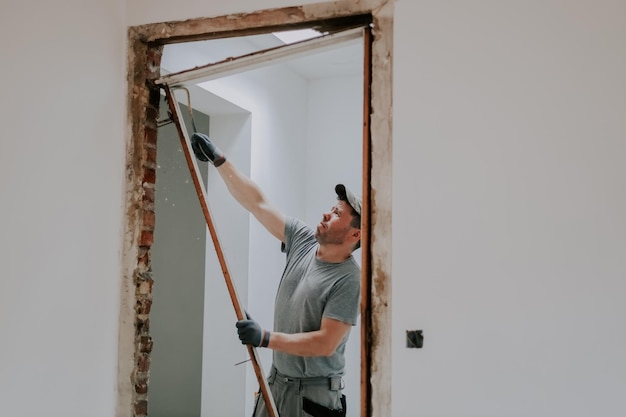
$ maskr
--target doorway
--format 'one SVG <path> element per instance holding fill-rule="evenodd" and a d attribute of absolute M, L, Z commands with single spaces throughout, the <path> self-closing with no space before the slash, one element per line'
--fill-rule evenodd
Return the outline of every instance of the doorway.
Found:
<path fill-rule="evenodd" d="M 154 235 L 154 223 L 146 213 L 152 208 L 155 167 L 150 162 L 151 150 L 156 144 L 156 119 L 154 109 L 158 109 L 158 89 L 149 81 L 158 78 L 164 44 L 205 38 L 234 36 L 235 32 L 240 34 L 263 33 L 277 28 L 277 23 L 286 20 L 284 15 L 277 16 L 275 11 L 266 11 L 253 16 L 245 15 L 233 24 L 232 15 L 226 18 L 203 19 L 199 22 L 182 22 L 165 26 L 158 24 L 130 29 L 131 50 L 129 60 L 131 71 L 129 106 L 131 129 L 128 170 L 129 176 L 127 240 L 125 286 L 128 290 L 122 308 L 122 326 L 120 334 L 120 396 L 119 415 L 146 415 L 148 407 L 147 389 L 152 347 L 148 317 L 152 303 L 151 248 Z M 362 345 L 363 368 L 361 374 L 361 416 L 373 415 L 377 408 L 384 410 L 389 406 L 389 367 L 384 364 L 390 360 L 384 353 L 388 348 L 388 287 L 390 263 L 390 202 L 377 203 L 376 197 L 390 197 L 389 159 L 390 155 L 390 34 L 387 9 L 379 8 L 374 18 L 377 34 L 373 38 L 372 61 L 378 63 L 376 74 L 364 83 L 367 97 L 377 96 L 372 100 L 375 117 L 365 112 L 364 132 L 368 132 L 364 141 L 364 200 L 369 214 L 376 210 L 366 221 L 373 234 L 380 229 L 379 237 L 371 237 L 364 247 L 363 268 L 365 279 L 366 307 L 362 314 L 363 323 L 361 339 L 366 341 Z M 360 10 L 367 13 L 348 14 L 341 18 L 328 15 L 328 10 L 313 6 L 303 6 L 300 10 L 311 11 L 313 16 L 332 18 L 326 21 L 317 20 L 313 23 L 301 16 L 300 26 L 321 26 L 336 27 L 341 22 L 366 15 L 373 10 Z M 372 386 L 380 386 L 376 402 L 371 399 Z M 266 25 L 259 26 L 259 15 L 264 17 Z M 379 91 L 374 87 L 382 81 L 385 87 Z M 368 162 L 373 151 L 379 159 Z M 241 23 L 250 25 L 241 33 Z M 216 35 L 215 28 L 221 28 Z"/>
<path fill-rule="evenodd" d="M 202 123 L 204 116 L 195 115 L 196 124 L 201 132 L 207 133 L 237 167 L 253 179 L 280 209 L 314 227 L 335 200 L 334 185 L 340 182 L 355 190 L 362 190 L 363 40 L 360 35 L 321 51 L 312 51 L 299 58 L 292 58 L 251 70 L 241 69 L 238 74 L 184 86 L 194 88 L 190 93 L 195 108 L 209 115 L 209 124 Z M 176 413 L 188 415 L 251 415 L 257 383 L 244 349 L 237 340 L 233 325 L 235 318 L 209 236 L 198 241 L 197 234 L 206 230 L 188 173 L 178 171 L 186 166 L 175 129 L 170 124 L 159 128 L 157 143 L 156 220 L 155 240 L 152 247 L 153 301 L 151 313 L 151 335 L 154 341 L 150 373 L 150 416 L 161 417 Z M 272 328 L 274 296 L 284 263 L 279 244 L 255 223 L 228 193 L 214 168 L 202 175 L 208 188 L 209 202 L 230 271 L 246 310 L 267 328 Z M 162 70 L 184 70 L 205 64 L 210 54 L 212 63 L 229 54 L 239 55 L 257 47 L 279 47 L 283 43 L 273 33 L 165 46 L 161 66 Z M 346 353 L 345 393 L 349 399 L 350 417 L 357 417 L 360 392 L 360 322 L 351 332 Z M 271 351 L 259 349 L 264 369 L 271 369 Z M 207 270 L 194 273 L 190 266 L 205 262 Z M 177 96 L 183 106 L 187 100 L 187 92 L 179 90 Z M 352 255 L 359 264 L 362 252 L 358 250 Z M 198 323 L 204 316 L 203 329 L 198 330 Z M 237 58 L 230 58 L 229 65 L 237 65 Z M 197 62 L 190 62 L 191 57 L 203 57 Z M 187 192 L 190 198 L 182 198 L 182 192 Z M 208 250 L 200 254 L 206 243 Z"/>

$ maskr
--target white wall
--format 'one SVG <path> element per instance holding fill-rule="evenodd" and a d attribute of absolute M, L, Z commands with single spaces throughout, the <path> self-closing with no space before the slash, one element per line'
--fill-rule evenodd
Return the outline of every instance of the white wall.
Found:
<path fill-rule="evenodd" d="M 508 416 L 569 417 L 625 415 L 626 360 L 623 356 L 626 279 L 626 139 L 626 25 L 626 3 L 610 1 L 482 1 L 398 2 L 396 11 L 394 133 L 393 416 Z M 404 330 L 424 329 L 425 343 L 422 351 L 404 348 Z"/>
<path fill-rule="evenodd" d="M 322 213 L 327 212 L 336 202 L 335 185 L 340 182 L 344 184 L 357 194 L 361 195 L 362 179 L 362 165 L 363 81 L 362 77 L 347 76 L 343 77 L 310 80 L 308 91 L 308 110 L 306 176 L 306 188 L 310 191 L 307 195 L 305 221 L 314 226 L 321 221 Z M 335 161 L 330 167 L 328 161 Z"/>
<path fill-rule="evenodd" d="M 126 129 L 125 54 L 126 21 L 123 1 L 80 1 L 36 2 L 3 1 L 0 7 L 0 75 L 3 79 L 0 106 L 0 199 L 0 266 L 0 416 L 114 416 L 116 401 L 117 351 L 120 287 L 120 259 Z"/>
<path fill-rule="evenodd" d="M 405 1 L 396 1 L 394 53 L 393 386 L 393 416 L 617 416 L 626 414 L 621 396 L 625 388 L 624 332 L 625 252 L 624 139 L 625 3 L 611 0 L 531 1 Z M 115 403 L 125 128 L 125 25 L 297 4 L 292 1 L 173 2 L 164 0 L 117 2 L 95 0 L 91 2 L 3 2 L 0 18 L 3 89 L 5 100 L 0 102 L 0 181 L 2 200 L 0 307 L 0 415 L 114 416 Z M 422 351 L 404 348 L 405 329 L 423 328 L 426 339 Z"/>
<path fill-rule="evenodd" d="M 153 281 L 150 314 L 150 335 L 153 341 L 153 346 L 150 356 L 150 395 L 149 404 L 151 417 L 169 417 L 173 414 L 180 416 L 198 416 L 201 408 L 201 389 L 204 324 L 205 282 L 206 225 L 193 182 L 181 145 L 176 126 L 172 123 L 161 126 L 158 130 L 155 195 L 155 216 L 154 241 L 151 247 L 151 267 Z M 193 124 L 189 116 L 186 100 L 179 104 L 181 123 L 189 132 L 194 125 L 203 131 L 209 131 L 209 117 L 195 110 Z M 163 95 L 160 107 L 159 121 L 168 118 L 169 107 Z M 205 176 L 209 168 L 205 165 L 199 165 L 200 174 Z M 182 100 L 184 95 L 179 93 L 177 97 Z"/>
<path fill-rule="evenodd" d="M 137 25 L 165 21 L 184 20 L 189 18 L 227 15 L 232 13 L 249 12 L 257 10 L 285 7 L 308 4 L 318 3 L 318 0 L 302 0 L 298 1 L 288 0 L 262 0 L 251 3 L 247 0 L 212 1 L 209 5 L 205 0 L 181 0 L 174 3 L 161 0 L 156 1 L 146 0 L 128 0 L 126 5 L 129 25 Z"/>
<path fill-rule="evenodd" d="M 240 343 L 234 325 L 236 317 L 221 268 L 211 238 L 207 235 L 205 304 L 204 319 L 204 344 L 202 392 L 202 416 L 223 415 L 244 415 L 246 406 L 245 391 L 246 365 L 234 366 L 248 359 L 247 351 Z M 229 194 L 223 182 L 214 168 L 209 166 L 207 186 L 209 203 L 220 245 L 227 263 L 228 269 L 243 308 L 247 308 L 248 300 L 248 287 L 250 219 L 249 215 Z M 210 132 L 206 132 L 223 151 L 228 159 L 233 163 L 246 175 L 250 175 L 251 139 L 251 116 L 247 114 L 212 115 Z"/>

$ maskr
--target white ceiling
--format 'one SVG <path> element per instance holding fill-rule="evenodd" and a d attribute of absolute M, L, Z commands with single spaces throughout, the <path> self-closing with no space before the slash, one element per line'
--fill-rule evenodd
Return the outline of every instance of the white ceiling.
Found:
<path fill-rule="evenodd" d="M 363 75 L 363 51 L 362 40 L 355 42 L 350 42 L 333 50 L 295 59 L 285 64 L 306 79 L 310 79 L 336 77 L 353 76 Z"/>
<path fill-rule="evenodd" d="M 304 57 L 296 58 L 287 62 L 285 65 L 306 79 L 312 79 L 333 77 L 354 76 L 361 74 L 363 70 L 363 50 L 362 39 L 341 43 L 335 48 L 325 51 L 312 53 Z M 260 36 L 268 38 L 268 44 L 274 39 L 278 41 L 275 46 L 283 45 L 284 43 L 271 34 Z M 260 39 L 256 37 L 251 37 L 250 42 L 258 44 Z M 262 48 L 268 46 L 258 45 Z"/>
<path fill-rule="evenodd" d="M 240 56 L 261 50 L 284 45 L 282 41 L 272 34 L 266 34 L 243 37 L 229 38 L 167 45 L 164 50 L 161 65 L 164 74 L 186 70 Z M 363 69 L 363 51 L 362 38 L 337 44 L 334 48 L 320 51 L 314 51 L 304 56 L 272 64 L 288 68 L 308 80 L 324 78 L 354 76 L 362 75 Z M 212 94 L 207 94 L 206 90 L 194 85 L 188 85 L 195 108 L 208 114 L 235 113 L 245 112 L 245 110 Z M 179 100 L 186 99 L 184 93 L 180 93 Z"/>
<path fill-rule="evenodd" d="M 176 72 L 240 56 L 261 50 L 284 45 L 282 41 L 272 34 L 266 34 L 243 37 L 229 38 L 169 45 L 165 47 L 162 65 L 169 72 Z M 352 76 L 361 74 L 363 70 L 363 49 L 361 39 L 338 44 L 334 49 L 322 51 L 314 51 L 306 56 L 292 59 L 275 65 L 283 65 L 291 69 L 304 78 L 311 79 L 334 77 Z"/>

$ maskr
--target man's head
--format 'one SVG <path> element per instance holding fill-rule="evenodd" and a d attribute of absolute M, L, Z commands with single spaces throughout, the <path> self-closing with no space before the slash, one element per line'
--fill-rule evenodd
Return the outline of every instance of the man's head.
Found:
<path fill-rule="evenodd" d="M 362 206 L 361 198 L 359 198 L 342 184 L 338 184 L 335 188 L 337 195 L 338 203 L 327 213 L 323 214 L 323 220 L 318 227 L 316 237 L 321 244 L 340 244 L 349 241 L 354 245 L 352 250 L 358 249 L 360 245 L 361 212 Z"/>
<path fill-rule="evenodd" d="M 335 191 L 337 195 L 338 200 L 347 202 L 352 209 L 353 221 L 352 225 L 356 228 L 361 229 L 361 218 L 362 202 L 360 198 L 358 197 L 342 184 L 337 184 L 335 187 Z"/>

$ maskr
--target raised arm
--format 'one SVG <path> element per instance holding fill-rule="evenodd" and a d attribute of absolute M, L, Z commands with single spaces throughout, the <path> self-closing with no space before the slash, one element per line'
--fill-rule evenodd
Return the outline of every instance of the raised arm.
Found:
<path fill-rule="evenodd" d="M 226 185 L 231 195 L 247 210 L 274 236 L 284 243 L 285 237 L 284 233 L 286 218 L 284 214 L 270 203 L 257 184 L 240 172 L 235 165 L 226 159 L 223 153 L 206 135 L 199 133 L 193 133 L 191 140 L 193 150 L 197 158 L 203 161 L 210 161 L 216 168 Z"/>

